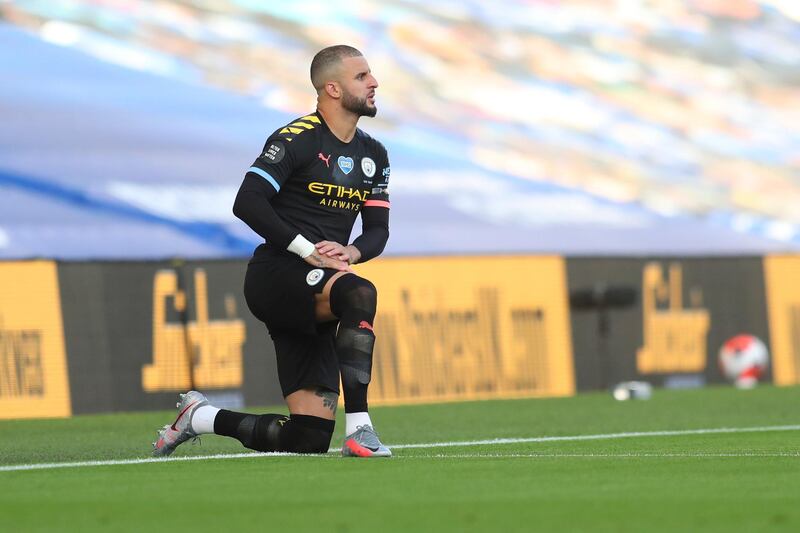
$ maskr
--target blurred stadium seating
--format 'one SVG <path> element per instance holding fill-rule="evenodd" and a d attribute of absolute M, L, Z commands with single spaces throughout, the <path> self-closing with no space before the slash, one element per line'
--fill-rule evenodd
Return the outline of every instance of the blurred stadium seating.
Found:
<path fill-rule="evenodd" d="M 0 257 L 122 258 L 246 256 L 258 240 L 229 213 L 240 179 L 272 129 L 315 106 L 306 70 L 315 50 L 343 41 L 363 49 L 381 85 L 378 91 L 379 118 L 360 124 L 388 145 L 392 160 L 393 236 L 387 251 L 394 254 L 500 252 L 583 254 L 741 254 L 800 249 L 800 9 L 792 0 L 537 1 L 505 0 L 502 7 L 474 0 L 421 2 L 414 0 L 274 3 L 251 0 L 155 1 L 133 0 L 0 0 Z"/>

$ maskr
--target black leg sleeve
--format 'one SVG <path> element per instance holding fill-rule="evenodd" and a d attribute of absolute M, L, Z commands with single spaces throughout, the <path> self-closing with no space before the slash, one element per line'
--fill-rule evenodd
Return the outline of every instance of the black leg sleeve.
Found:
<path fill-rule="evenodd" d="M 332 312 L 339 318 L 340 323 L 336 340 L 336 348 L 339 364 L 345 403 L 345 409 L 347 413 L 368 411 L 367 390 L 371 379 L 371 375 L 375 337 L 373 330 L 373 326 L 377 305 L 377 290 L 371 282 L 355 275 L 346 275 L 336 280 L 331 289 L 330 303 Z"/>

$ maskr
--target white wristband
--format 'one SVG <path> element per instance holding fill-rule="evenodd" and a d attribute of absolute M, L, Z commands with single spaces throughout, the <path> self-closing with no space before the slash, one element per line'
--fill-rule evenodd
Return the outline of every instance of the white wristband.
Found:
<path fill-rule="evenodd" d="M 309 241 L 300 234 L 298 234 L 289 245 L 287 248 L 287 250 L 298 255 L 302 258 L 305 258 L 312 254 L 315 250 L 315 245 Z"/>

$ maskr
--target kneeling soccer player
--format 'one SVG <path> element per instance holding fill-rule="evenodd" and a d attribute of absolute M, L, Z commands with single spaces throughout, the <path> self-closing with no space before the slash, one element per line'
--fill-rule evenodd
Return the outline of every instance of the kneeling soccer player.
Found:
<path fill-rule="evenodd" d="M 392 453 L 379 439 L 368 413 L 367 392 L 371 377 L 377 292 L 373 283 L 351 272 L 350 265 L 379 256 L 388 240 L 389 197 L 388 186 L 390 170 L 387 152 L 382 144 L 356 127 L 360 116 L 376 116 L 375 93 L 378 84 L 362 54 L 351 46 L 339 45 L 320 50 L 311 63 L 311 80 L 317 92 L 317 110 L 278 129 L 269 137 L 260 156 L 248 170 L 234 202 L 234 214 L 267 241 L 256 248 L 248 266 L 244 290 L 248 307 L 267 327 L 275 346 L 279 381 L 291 415 L 239 413 L 213 407 L 201 393 L 193 390 L 180 397 L 176 422 L 161 429 L 154 445 L 154 455 L 169 456 L 179 444 L 200 434 L 211 433 L 233 437 L 253 450 L 307 453 L 327 453 L 333 431 L 341 377 L 346 414 L 346 435 L 342 450 L 344 456 L 387 457 Z M 346 246 L 358 213 L 362 218 L 362 234 Z"/>

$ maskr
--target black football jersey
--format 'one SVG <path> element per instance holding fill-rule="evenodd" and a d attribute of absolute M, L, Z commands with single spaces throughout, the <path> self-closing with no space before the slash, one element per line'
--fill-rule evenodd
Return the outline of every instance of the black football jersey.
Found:
<path fill-rule="evenodd" d="M 247 171 L 265 179 L 276 193 L 270 199 L 270 204 L 281 219 L 291 228 L 313 243 L 326 240 L 347 245 L 356 217 L 365 208 L 374 207 L 389 208 L 388 186 L 390 169 L 386 148 L 380 143 L 358 128 L 350 143 L 341 142 L 330 130 L 320 114 L 316 112 L 299 118 L 274 132 L 267 140 L 262 153 Z"/>

